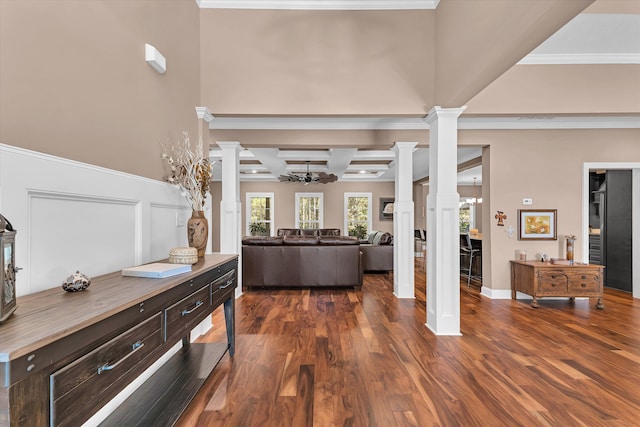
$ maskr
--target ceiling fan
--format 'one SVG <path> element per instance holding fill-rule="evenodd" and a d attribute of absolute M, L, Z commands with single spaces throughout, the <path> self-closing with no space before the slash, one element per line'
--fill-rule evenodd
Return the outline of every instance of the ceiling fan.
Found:
<path fill-rule="evenodd" d="M 316 175 L 311 174 L 309 170 L 310 161 L 306 161 L 307 167 L 307 171 L 305 175 L 301 175 L 290 173 L 286 175 L 280 175 L 277 179 L 281 182 L 297 182 L 306 184 L 319 183 L 324 184 L 333 182 L 337 181 L 338 177 L 334 173 L 328 174 L 322 171 Z"/>

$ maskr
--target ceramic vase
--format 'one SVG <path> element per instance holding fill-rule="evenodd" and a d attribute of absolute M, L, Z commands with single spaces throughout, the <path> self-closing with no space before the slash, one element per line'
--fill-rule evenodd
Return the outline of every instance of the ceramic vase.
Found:
<path fill-rule="evenodd" d="M 572 264 L 574 260 L 574 255 L 575 237 L 573 236 L 567 236 L 566 241 L 566 257 L 568 261 Z"/>
<path fill-rule="evenodd" d="M 187 223 L 188 241 L 188 245 L 197 249 L 198 257 L 203 257 L 205 252 L 208 236 L 208 222 L 204 214 L 204 211 L 198 211 L 194 210 Z"/>

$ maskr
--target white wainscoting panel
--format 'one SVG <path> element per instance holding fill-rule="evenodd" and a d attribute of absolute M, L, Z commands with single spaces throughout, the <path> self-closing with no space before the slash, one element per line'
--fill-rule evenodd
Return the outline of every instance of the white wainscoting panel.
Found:
<path fill-rule="evenodd" d="M 0 212 L 11 221 L 16 231 L 16 266 L 24 268 L 17 274 L 16 285 L 18 296 L 60 286 L 66 277 L 78 270 L 92 277 L 131 266 L 166 258 L 171 247 L 187 246 L 186 221 L 192 213 L 185 200 L 173 186 L 163 182 L 11 146 L 0 143 Z"/>

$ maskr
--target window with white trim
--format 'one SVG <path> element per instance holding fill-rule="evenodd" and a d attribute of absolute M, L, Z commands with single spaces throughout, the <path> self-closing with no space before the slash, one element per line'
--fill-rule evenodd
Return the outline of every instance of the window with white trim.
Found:
<path fill-rule="evenodd" d="M 274 193 L 252 193 L 248 192 L 246 195 L 246 235 L 274 235 Z"/>
<path fill-rule="evenodd" d="M 372 229 L 372 193 L 368 192 L 344 192 L 344 225 L 345 235 L 354 236 L 364 240 Z"/>
<path fill-rule="evenodd" d="M 295 207 L 296 211 L 295 222 L 295 228 L 301 228 L 316 229 L 323 228 L 323 193 L 295 193 Z"/>

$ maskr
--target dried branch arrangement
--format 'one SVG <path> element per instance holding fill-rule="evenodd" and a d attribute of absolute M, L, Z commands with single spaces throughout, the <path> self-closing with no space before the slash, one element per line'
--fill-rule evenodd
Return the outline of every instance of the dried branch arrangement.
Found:
<path fill-rule="evenodd" d="M 187 200 L 193 210 L 199 211 L 203 209 L 212 176 L 212 166 L 209 161 L 208 157 L 204 157 L 203 142 L 200 140 L 193 151 L 191 147 L 188 132 L 183 131 L 183 140 L 176 146 L 172 146 L 170 155 L 165 148 L 160 158 L 166 161 L 170 171 L 168 175 L 165 177 L 165 181 L 176 186 Z"/>

